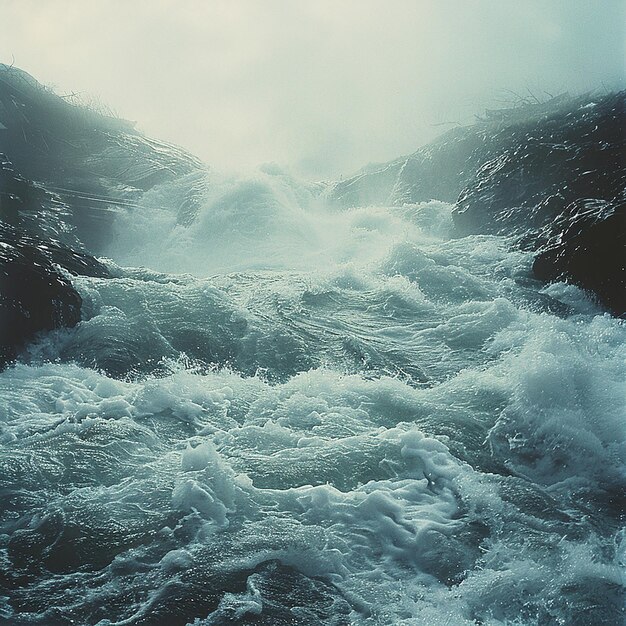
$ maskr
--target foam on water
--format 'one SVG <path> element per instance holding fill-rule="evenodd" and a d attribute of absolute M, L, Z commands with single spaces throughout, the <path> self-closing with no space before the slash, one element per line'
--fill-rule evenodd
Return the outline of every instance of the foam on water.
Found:
<path fill-rule="evenodd" d="M 530 254 L 508 251 L 507 242 L 495 237 L 448 238 L 451 207 L 437 202 L 401 208 L 367 207 L 336 213 L 321 205 L 314 192 L 281 173 L 259 173 L 251 180 L 215 181 L 192 226 L 176 225 L 176 185 L 145 194 L 143 209 L 120 223 L 120 239 L 111 250 L 113 279 L 75 278 L 84 302 L 84 320 L 76 329 L 51 332 L 32 345 L 20 364 L 1 373 L 0 565 L 4 598 L 0 603 L 0 623 L 11 624 L 341 624 L 619 624 L 622 619 L 624 538 L 620 530 L 620 496 L 625 485 L 626 329 L 621 321 L 600 313 L 588 296 L 570 285 L 542 288 L 529 279 Z M 142 263 L 153 269 L 122 267 Z"/>

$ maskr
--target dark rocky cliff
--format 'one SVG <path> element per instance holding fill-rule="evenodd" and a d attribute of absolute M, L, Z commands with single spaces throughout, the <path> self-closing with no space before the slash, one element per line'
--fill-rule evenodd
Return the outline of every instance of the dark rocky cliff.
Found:
<path fill-rule="evenodd" d="M 21 348 L 40 331 L 76 324 L 80 319 L 81 300 L 67 274 L 106 276 L 106 268 L 91 255 L 99 253 L 110 236 L 115 212 L 121 207 L 132 206 L 144 192 L 157 184 L 202 169 L 199 161 L 179 148 L 144 137 L 131 123 L 71 104 L 44 87 L 23 71 L 0 64 L 0 367 L 15 358 Z M 194 201 L 191 197 L 180 210 L 188 212 Z"/>
<path fill-rule="evenodd" d="M 383 203 L 393 206 L 433 199 L 455 202 L 454 219 L 457 236 L 480 233 L 511 235 L 516 245 L 537 251 L 534 267 L 535 277 L 546 281 L 565 279 L 593 292 L 608 310 L 618 315 L 626 314 L 626 130 L 624 112 L 626 92 L 599 97 L 557 98 L 547 103 L 487 113 L 486 118 L 469 127 L 454 129 L 410 156 L 362 173 L 334 185 L 330 192 L 331 199 L 342 207 L 368 203 Z"/>

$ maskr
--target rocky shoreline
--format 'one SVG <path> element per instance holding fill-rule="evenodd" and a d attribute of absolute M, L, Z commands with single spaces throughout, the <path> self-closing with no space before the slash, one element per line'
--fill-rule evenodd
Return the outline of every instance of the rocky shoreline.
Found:
<path fill-rule="evenodd" d="M 626 92 L 601 96 L 559 97 L 545 103 L 492 112 L 472 126 L 456 128 L 409 156 L 362 172 L 333 186 L 328 196 L 339 206 L 346 207 L 366 203 L 395 206 L 435 199 L 455 203 L 454 219 L 456 237 L 471 234 L 492 234 L 512 236 L 513 245 L 538 252 L 533 269 L 536 278 L 543 281 L 566 280 L 593 292 L 604 307 L 618 317 L 626 314 Z"/>
<path fill-rule="evenodd" d="M 608 311 L 617 316 L 626 315 L 626 133 L 624 112 L 626 92 L 601 96 L 561 97 L 542 104 L 491 112 L 471 126 L 456 128 L 409 156 L 380 166 L 370 166 L 351 178 L 328 185 L 325 194 L 334 205 L 345 208 L 369 203 L 396 206 L 433 199 L 455 202 L 454 219 L 456 235 L 487 234 L 511 235 L 512 245 L 536 251 L 533 273 L 541 281 L 566 280 L 591 291 Z M 38 332 L 79 323 L 81 300 L 66 273 L 106 277 L 106 267 L 95 258 L 109 239 L 117 207 L 131 207 L 145 191 L 168 180 L 204 170 L 200 161 L 179 148 L 143 137 L 131 123 L 71 104 L 45 88 L 26 73 L 10 66 L 0 67 L 0 368 L 11 362 Z M 196 189 L 191 184 L 189 196 L 179 209 L 183 225 L 193 220 Z"/>

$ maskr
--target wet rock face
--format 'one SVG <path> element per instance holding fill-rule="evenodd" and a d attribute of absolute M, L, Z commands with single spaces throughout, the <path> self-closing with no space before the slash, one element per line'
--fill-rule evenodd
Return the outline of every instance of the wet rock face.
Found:
<path fill-rule="evenodd" d="M 27 343 L 39 332 L 62 327 L 72 327 L 80 321 L 81 299 L 63 270 L 72 274 L 106 277 L 108 272 L 104 265 L 82 250 L 75 250 L 59 241 L 60 236 L 80 247 L 80 242 L 64 229 L 63 208 L 45 189 L 32 183 L 17 173 L 5 155 L 0 154 L 0 368 L 14 360 Z"/>
<path fill-rule="evenodd" d="M 558 221 L 561 227 L 567 223 L 567 216 L 578 214 L 568 206 L 583 199 L 598 199 L 615 204 L 623 193 L 626 183 L 625 153 L 626 143 L 624 114 L 626 93 L 606 97 L 596 102 L 581 99 L 569 102 L 537 118 L 511 124 L 495 134 L 491 141 L 494 147 L 459 196 L 454 214 L 458 234 L 487 233 L 494 234 L 531 233 L 539 246 L 555 235 L 554 222 Z"/>
<path fill-rule="evenodd" d="M 547 246 L 539 252 L 534 261 L 533 270 L 536 277 L 544 281 L 552 281 L 562 279 L 570 279 L 580 286 L 594 292 L 610 311 L 617 315 L 624 315 L 626 311 L 626 202 L 615 204 L 590 200 L 581 200 L 569 206 L 567 211 L 555 222 L 554 229 L 557 233 Z"/>
<path fill-rule="evenodd" d="M 14 229 L 4 227 L 0 229 L 1 238 L 0 245 L 0 368 L 4 366 L 16 357 L 20 349 L 40 331 L 53 329 L 65 326 L 70 327 L 76 325 L 80 319 L 81 298 L 70 283 L 53 264 L 49 251 L 43 242 L 22 239 Z"/>
<path fill-rule="evenodd" d="M 65 235 L 71 239 L 71 233 L 64 233 L 62 217 L 56 213 L 58 208 L 49 194 L 17 173 L 5 155 L 0 154 L 0 369 L 15 359 L 21 350 L 38 332 L 76 325 L 80 320 L 81 299 L 61 268 L 72 274 L 106 277 L 108 273 L 104 265 L 85 252 L 73 249 L 59 242 L 57 237 Z M 80 242 L 73 240 L 78 247 Z"/>
<path fill-rule="evenodd" d="M 63 236 L 71 231 L 90 252 L 99 254 L 110 240 L 116 211 L 119 206 L 129 207 L 136 203 L 143 193 L 158 184 L 204 169 L 197 159 L 178 147 L 145 137 L 134 128 L 134 123 L 73 104 L 47 89 L 26 73 L 16 68 L 0 64 L 0 152 L 7 156 L 16 172 L 28 181 L 35 181 L 53 197 L 53 208 Z M 62 241 L 74 247 L 74 243 L 61 237 Z M 21 212 L 29 212 L 26 205 Z"/>
<path fill-rule="evenodd" d="M 626 92 L 602 98 L 597 102 L 576 101 L 534 121 L 517 125 L 509 130 L 501 151 L 482 166 L 459 197 L 454 214 L 455 225 L 459 235 L 478 233 L 515 235 L 519 246 L 539 251 L 533 266 L 534 275 L 541 280 L 567 280 L 593 292 L 604 306 L 617 315 L 626 315 L 626 204 L 624 195 L 626 187 L 626 131 L 625 114 Z"/>

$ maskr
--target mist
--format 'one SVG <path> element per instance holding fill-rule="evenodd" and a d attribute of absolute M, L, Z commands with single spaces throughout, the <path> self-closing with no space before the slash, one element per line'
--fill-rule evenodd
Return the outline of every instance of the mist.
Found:
<path fill-rule="evenodd" d="M 64 95 L 111 110 L 121 117 L 137 121 L 140 131 L 181 145 L 217 168 L 242 168 L 273 161 L 309 179 L 339 178 L 368 163 L 384 161 L 409 152 L 454 125 L 469 122 L 486 107 L 506 106 L 523 97 L 543 99 L 559 93 L 617 89 L 624 84 L 624 2 L 615 0 L 594 3 L 580 0 L 524 1 L 469 0 L 464 2 L 399 0 L 383 2 L 364 0 L 290 2 L 286 0 L 256 2 L 139 0 L 133 1 L 1 0 L 0 5 L 0 62 L 14 63 Z"/>
<path fill-rule="evenodd" d="M 176 0 L 0 0 L 0 623 L 18 626 L 260 626 L 623 625 L 625 607 L 623 497 L 626 487 L 626 201 L 626 91 L 624 87 L 624 0 Z"/>

